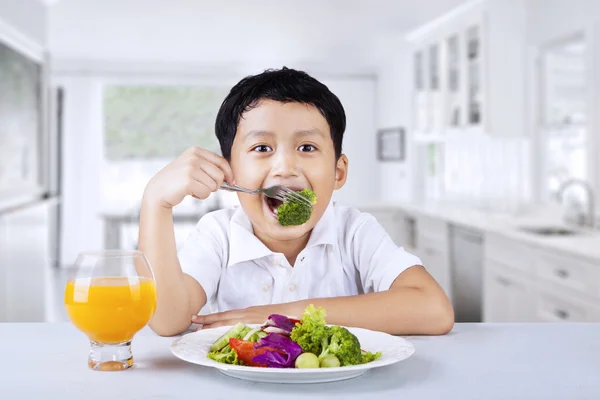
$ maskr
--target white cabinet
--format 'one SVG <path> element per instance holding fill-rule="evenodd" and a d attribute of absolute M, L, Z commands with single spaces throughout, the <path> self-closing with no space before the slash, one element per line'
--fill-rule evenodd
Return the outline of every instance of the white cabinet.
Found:
<path fill-rule="evenodd" d="M 504 136 L 526 135 L 526 78 L 528 73 L 526 56 L 527 36 L 526 0 L 485 0 L 461 6 L 436 20 L 432 21 L 408 34 L 407 38 L 413 49 L 413 129 L 425 141 L 428 136 L 436 142 L 452 131 L 476 128 L 478 132 Z"/>
<path fill-rule="evenodd" d="M 449 297 L 451 295 L 450 276 L 450 269 L 447 251 L 443 248 L 432 243 L 430 243 L 422 246 L 418 254 L 424 266 L 431 276 L 435 279 Z"/>
<path fill-rule="evenodd" d="M 541 289 L 538 294 L 535 311 L 535 320 L 542 322 L 582 322 L 593 321 L 594 317 L 594 311 L 591 305 L 586 304 L 570 296 L 557 292 L 550 291 Z"/>
<path fill-rule="evenodd" d="M 532 283 L 524 277 L 520 276 L 516 273 L 509 272 L 510 268 L 490 261 L 488 261 L 485 267 L 483 290 L 484 295 L 483 320 L 486 322 L 530 322 L 534 318 L 535 310 L 535 300 Z"/>
<path fill-rule="evenodd" d="M 451 286 L 448 237 L 448 224 L 443 220 L 420 216 L 416 220 L 416 225 L 417 237 L 415 253 L 421 258 L 423 265 L 426 269 L 439 284 L 449 297 L 451 297 Z"/>
<path fill-rule="evenodd" d="M 35 204 L 24 206 L 11 212 L 4 213 L 0 218 L 0 321 L 17 322 L 41 322 L 46 320 L 46 314 L 50 305 L 48 301 L 48 293 L 50 277 L 49 220 L 49 210 L 52 205 L 50 201 L 42 201 Z"/>
<path fill-rule="evenodd" d="M 600 299 L 599 274 L 595 264 L 577 257 L 560 253 L 548 248 L 528 245 L 494 234 L 489 234 L 486 240 L 484 278 L 484 322 L 600 322 Z"/>

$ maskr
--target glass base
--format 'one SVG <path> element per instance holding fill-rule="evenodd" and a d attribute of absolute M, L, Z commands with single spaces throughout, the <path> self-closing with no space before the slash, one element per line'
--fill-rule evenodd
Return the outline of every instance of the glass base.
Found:
<path fill-rule="evenodd" d="M 131 341 L 115 344 L 107 344 L 91 341 L 90 344 L 90 351 L 88 361 L 88 365 L 90 369 L 101 371 L 119 371 L 128 369 L 133 366 L 133 357 L 131 349 Z"/>

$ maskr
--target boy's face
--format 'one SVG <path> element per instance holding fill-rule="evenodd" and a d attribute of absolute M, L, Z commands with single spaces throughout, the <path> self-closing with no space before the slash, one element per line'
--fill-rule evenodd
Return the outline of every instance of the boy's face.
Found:
<path fill-rule="evenodd" d="M 314 106 L 297 103 L 282 103 L 270 100 L 263 100 L 254 108 L 244 114 L 240 120 L 231 153 L 231 164 L 236 184 L 250 189 L 265 188 L 278 184 L 283 185 L 298 191 L 305 188 L 313 189 L 317 197 L 310 220 L 305 225 L 289 227 L 281 226 L 273 209 L 276 204 L 262 195 L 239 194 L 240 203 L 252 222 L 255 233 L 259 238 L 274 241 L 288 241 L 306 236 L 316 224 L 326 210 L 334 190 L 342 187 L 345 182 L 347 171 L 347 157 L 343 156 L 336 160 L 334 146 L 327 121 Z"/>

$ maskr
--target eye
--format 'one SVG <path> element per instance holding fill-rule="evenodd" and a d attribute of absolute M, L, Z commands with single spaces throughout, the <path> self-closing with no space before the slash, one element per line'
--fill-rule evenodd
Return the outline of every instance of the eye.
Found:
<path fill-rule="evenodd" d="M 310 144 L 304 144 L 299 147 L 298 150 L 302 152 L 312 152 L 316 150 L 316 147 Z"/>
<path fill-rule="evenodd" d="M 270 146 L 264 145 L 257 145 L 259 146 L 255 146 L 252 150 L 256 152 L 268 152 L 272 150 Z"/>

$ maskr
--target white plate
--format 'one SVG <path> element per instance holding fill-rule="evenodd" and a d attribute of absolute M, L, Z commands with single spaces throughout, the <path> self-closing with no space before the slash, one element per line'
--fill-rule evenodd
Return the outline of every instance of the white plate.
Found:
<path fill-rule="evenodd" d="M 297 369 L 264 368 L 222 364 L 208 358 L 207 354 L 214 341 L 226 332 L 230 327 L 222 327 L 213 329 L 201 330 L 181 337 L 174 341 L 171 347 L 173 354 L 183 360 L 195 364 L 215 368 L 224 374 L 235 378 L 260 382 L 277 383 L 315 383 L 330 382 L 355 378 L 374 368 L 388 366 L 409 358 L 415 351 L 413 345 L 404 339 L 380 332 L 357 328 L 347 328 L 359 338 L 363 350 L 374 352 L 381 351 L 382 355 L 378 360 L 362 365 L 333 368 Z"/>

